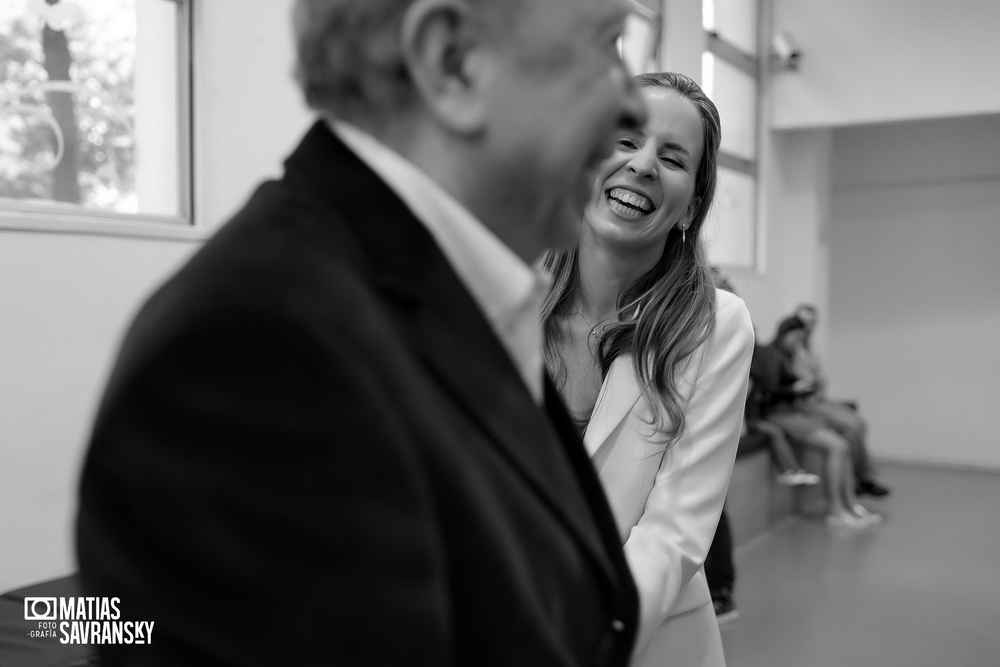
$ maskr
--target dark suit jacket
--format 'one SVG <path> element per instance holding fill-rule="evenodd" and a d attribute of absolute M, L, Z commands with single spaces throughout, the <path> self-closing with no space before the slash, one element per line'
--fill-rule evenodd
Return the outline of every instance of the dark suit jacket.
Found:
<path fill-rule="evenodd" d="M 577 435 L 549 382 L 545 410 L 537 408 L 500 342 L 426 230 L 391 191 L 321 123 L 316 123 L 287 162 L 283 179 L 261 185 L 244 209 L 145 304 L 126 337 L 97 418 L 81 484 L 77 547 L 87 594 L 120 596 L 123 618 L 155 621 L 152 644 L 104 654 L 138 664 L 313 665 L 544 665 L 625 664 L 633 640 L 637 599 L 606 500 Z"/>

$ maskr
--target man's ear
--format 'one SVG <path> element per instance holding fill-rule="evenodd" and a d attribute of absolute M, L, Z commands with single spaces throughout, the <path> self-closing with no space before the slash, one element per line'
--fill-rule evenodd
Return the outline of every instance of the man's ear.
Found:
<path fill-rule="evenodd" d="M 428 112 L 449 128 L 462 134 L 475 133 L 483 129 L 485 122 L 485 104 L 477 76 L 480 72 L 480 49 L 483 32 L 482 17 L 476 15 L 477 9 L 460 0 L 415 0 L 405 12 L 401 28 L 401 47 L 404 61 L 418 95 Z"/>

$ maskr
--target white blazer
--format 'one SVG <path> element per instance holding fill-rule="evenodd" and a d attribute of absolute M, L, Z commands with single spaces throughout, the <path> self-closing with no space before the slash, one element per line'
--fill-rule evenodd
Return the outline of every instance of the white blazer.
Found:
<path fill-rule="evenodd" d="M 749 314 L 743 301 L 731 293 L 717 289 L 716 322 L 712 335 L 692 354 L 679 377 L 687 425 L 680 439 L 667 449 L 663 439 L 652 434 L 650 405 L 643 398 L 628 355 L 615 360 L 606 375 L 584 439 L 609 499 L 640 596 L 640 623 L 633 665 L 675 665 L 679 667 L 724 666 L 721 642 L 703 566 L 719 520 L 732 471 L 740 434 L 754 336 Z"/>

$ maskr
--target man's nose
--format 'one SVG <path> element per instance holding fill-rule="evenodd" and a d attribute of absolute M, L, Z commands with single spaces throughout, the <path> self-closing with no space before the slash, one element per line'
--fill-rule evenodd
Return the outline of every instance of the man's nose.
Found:
<path fill-rule="evenodd" d="M 648 117 L 648 113 L 646 104 L 640 92 L 640 88 L 636 85 L 632 77 L 626 74 L 624 95 L 623 95 L 621 116 L 619 120 L 620 127 L 633 130 L 639 130 L 646 124 Z"/>

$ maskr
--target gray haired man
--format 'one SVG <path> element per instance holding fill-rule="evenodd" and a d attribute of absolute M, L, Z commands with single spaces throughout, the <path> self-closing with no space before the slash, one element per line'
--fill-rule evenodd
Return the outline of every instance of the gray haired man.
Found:
<path fill-rule="evenodd" d="M 622 0 L 299 0 L 294 13 L 299 82 L 320 118 L 288 159 L 282 179 L 264 184 L 206 246 L 146 303 L 127 336 L 96 420 L 81 486 L 77 546 L 87 595 L 117 595 L 131 616 L 156 621 L 155 642 L 106 652 L 109 665 L 477 665 L 625 665 L 633 642 L 637 601 L 607 502 L 566 412 L 543 372 L 538 312 L 547 284 L 530 267 L 544 249 L 574 243 L 595 164 L 609 152 L 618 128 L 644 123 L 645 112 L 614 47 L 627 10 Z"/>

